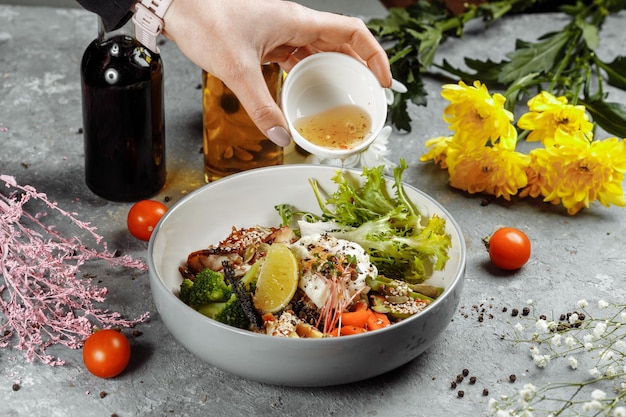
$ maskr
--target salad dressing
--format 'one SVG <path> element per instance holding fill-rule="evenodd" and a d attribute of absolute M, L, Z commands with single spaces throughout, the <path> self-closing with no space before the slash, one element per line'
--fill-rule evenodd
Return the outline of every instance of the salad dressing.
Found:
<path fill-rule="evenodd" d="M 310 142 L 318 146 L 330 149 L 350 149 L 356 146 L 362 142 L 370 131 L 372 122 L 370 117 L 364 109 L 355 105 L 343 105 L 328 109 L 322 112 L 300 118 L 295 122 L 295 126 L 299 133 Z"/>

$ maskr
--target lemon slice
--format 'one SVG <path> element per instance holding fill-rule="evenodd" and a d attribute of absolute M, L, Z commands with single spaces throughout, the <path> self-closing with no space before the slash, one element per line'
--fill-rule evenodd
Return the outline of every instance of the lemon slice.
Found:
<path fill-rule="evenodd" d="M 295 293 L 298 286 L 298 270 L 297 261 L 294 255 L 286 244 L 276 243 L 271 245 L 266 255 L 257 280 L 256 288 L 253 298 L 253 302 L 256 309 L 263 313 L 274 313 L 279 311 L 285 307 L 291 300 Z"/>

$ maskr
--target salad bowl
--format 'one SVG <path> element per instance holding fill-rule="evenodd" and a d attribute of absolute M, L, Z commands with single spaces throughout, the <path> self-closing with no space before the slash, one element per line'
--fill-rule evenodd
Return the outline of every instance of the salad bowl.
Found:
<path fill-rule="evenodd" d="M 182 302 L 178 296 L 182 278 L 178 269 L 185 261 L 189 253 L 219 242 L 231 232 L 232 227 L 279 226 L 281 219 L 274 206 L 281 204 L 291 204 L 302 210 L 321 212 L 308 180 L 315 178 L 323 189 L 333 192 L 337 186 L 332 180 L 339 168 L 325 165 L 283 165 L 252 170 L 226 177 L 198 189 L 174 205 L 163 217 L 153 232 L 148 249 L 151 291 L 159 314 L 171 334 L 188 350 L 209 364 L 240 377 L 264 383 L 288 386 L 324 386 L 344 384 L 371 378 L 405 365 L 427 350 L 449 324 L 459 302 L 465 273 L 466 248 L 460 228 L 444 207 L 424 193 L 409 185 L 404 185 L 407 195 L 424 216 L 435 214 L 444 218 L 452 243 L 445 268 L 432 274 L 426 282 L 444 289 L 443 293 L 424 310 L 402 321 L 382 329 L 356 335 L 315 339 L 276 337 L 231 327 L 206 317 Z M 361 171 L 346 170 L 346 174 L 360 179 Z M 393 178 L 386 178 L 387 185 L 391 191 Z"/>

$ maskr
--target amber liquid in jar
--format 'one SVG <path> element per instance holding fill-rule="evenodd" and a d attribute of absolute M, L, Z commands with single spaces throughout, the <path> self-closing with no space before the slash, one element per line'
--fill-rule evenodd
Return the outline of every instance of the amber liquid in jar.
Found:
<path fill-rule="evenodd" d="M 350 149 L 362 142 L 371 128 L 371 119 L 367 112 L 359 106 L 353 105 L 341 105 L 343 106 L 334 107 L 319 113 L 303 117 L 297 119 L 294 124 L 299 133 L 310 142 L 318 146 L 330 149 Z"/>
<path fill-rule="evenodd" d="M 221 80 L 204 71 L 202 81 L 203 89 L 203 133 L 204 171 L 205 181 L 210 182 L 235 173 L 255 168 L 283 164 L 283 148 L 270 141 L 254 124 L 233 92 L 223 84 Z M 283 74 L 279 64 L 263 64 L 262 68 L 265 81 L 274 99 L 278 102 L 282 85 Z"/>

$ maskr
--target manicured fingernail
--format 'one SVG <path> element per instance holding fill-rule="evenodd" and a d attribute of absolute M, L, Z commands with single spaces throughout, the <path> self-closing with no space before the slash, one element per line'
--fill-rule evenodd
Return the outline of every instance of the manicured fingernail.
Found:
<path fill-rule="evenodd" d="M 276 126 L 271 128 L 266 132 L 266 136 L 273 142 L 278 145 L 284 147 L 288 146 L 291 142 L 291 137 L 287 130 L 281 126 Z"/>

